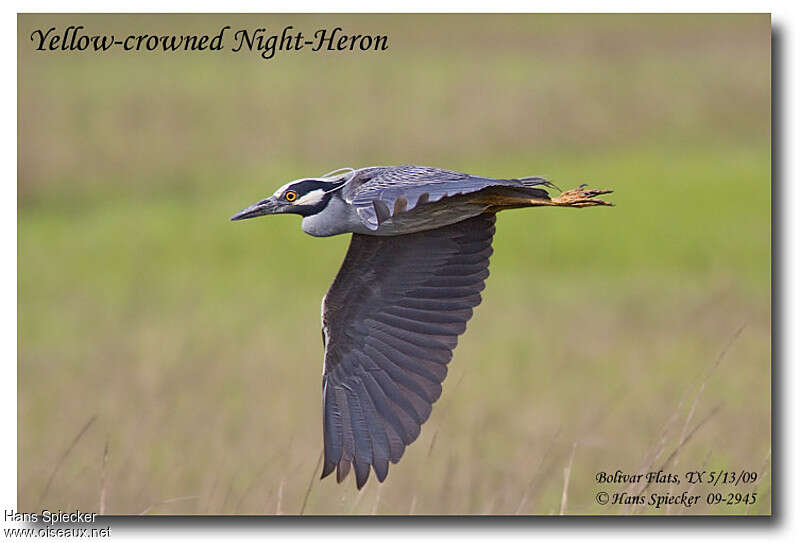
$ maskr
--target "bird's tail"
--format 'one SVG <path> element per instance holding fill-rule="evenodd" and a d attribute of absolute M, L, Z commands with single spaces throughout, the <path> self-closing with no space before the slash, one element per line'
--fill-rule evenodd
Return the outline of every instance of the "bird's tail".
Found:
<path fill-rule="evenodd" d="M 590 189 L 584 184 L 575 189 L 564 192 L 552 199 L 546 190 L 527 186 L 494 186 L 478 192 L 473 197 L 472 202 L 487 206 L 488 212 L 496 212 L 506 209 L 537 206 L 549 206 L 572 207 L 576 208 L 594 206 L 613 206 L 613 203 L 598 199 L 597 196 L 613 192 L 612 190 L 600 189 Z M 536 185 L 545 185 L 541 182 L 536 182 Z"/>
<path fill-rule="evenodd" d="M 497 211 L 501 209 L 509 209 L 539 205 L 549 205 L 550 201 L 550 197 L 547 191 L 541 188 L 533 188 L 537 185 L 545 185 L 541 182 L 537 182 L 527 186 L 494 186 L 486 189 L 475 194 L 473 198 L 473 202 L 490 206 L 493 210 Z"/>

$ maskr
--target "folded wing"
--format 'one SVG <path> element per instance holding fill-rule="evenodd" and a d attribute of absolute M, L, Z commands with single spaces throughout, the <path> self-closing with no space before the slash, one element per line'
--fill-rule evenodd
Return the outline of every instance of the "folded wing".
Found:
<path fill-rule="evenodd" d="M 454 171 L 422 166 L 406 165 L 394 167 L 376 167 L 359 170 L 344 189 L 344 196 L 354 207 L 362 223 L 372 230 L 376 230 L 384 220 L 399 213 L 408 211 L 422 204 L 439 201 L 443 198 L 474 193 L 490 187 L 502 186 L 513 187 L 532 187 L 538 185 L 550 185 L 546 180 L 536 177 L 505 180 L 480 177 Z M 546 197 L 546 191 L 541 193 Z"/>

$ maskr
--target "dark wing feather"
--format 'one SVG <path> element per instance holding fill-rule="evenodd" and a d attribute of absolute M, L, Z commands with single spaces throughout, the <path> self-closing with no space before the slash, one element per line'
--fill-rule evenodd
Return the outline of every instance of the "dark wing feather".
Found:
<path fill-rule="evenodd" d="M 418 205 L 439 201 L 443 198 L 472 193 L 491 187 L 499 186 L 518 187 L 530 187 L 550 184 L 546 180 L 536 177 L 504 180 L 474 176 L 460 172 L 429 167 L 410 165 L 366 168 L 357 172 L 345 188 L 343 194 L 346 200 L 353 205 L 363 224 L 374 231 L 389 217 L 412 210 Z M 547 193 L 543 191 L 541 195 L 546 197 Z"/>
<path fill-rule="evenodd" d="M 354 468 L 358 489 L 366 483 L 371 467 L 382 482 L 387 475 L 389 462 L 398 462 L 406 447 L 419 436 L 421 426 L 429 417 L 433 403 L 439 398 L 453 350 L 475 307 L 480 303 L 488 268 L 495 218 L 494 214 L 485 214 L 443 228 L 407 235 L 387 237 L 354 234 L 342 266 L 323 302 L 323 331 L 325 339 L 325 361 L 323 380 L 324 478 L 336 469 L 339 482 Z"/>

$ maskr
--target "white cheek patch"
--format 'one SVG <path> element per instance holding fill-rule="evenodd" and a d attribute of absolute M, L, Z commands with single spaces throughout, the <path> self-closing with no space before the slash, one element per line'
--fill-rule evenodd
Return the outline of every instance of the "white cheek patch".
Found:
<path fill-rule="evenodd" d="M 314 205 L 318 203 L 323 199 L 325 192 L 323 189 L 316 189 L 304 195 L 291 203 L 294 205 Z"/>

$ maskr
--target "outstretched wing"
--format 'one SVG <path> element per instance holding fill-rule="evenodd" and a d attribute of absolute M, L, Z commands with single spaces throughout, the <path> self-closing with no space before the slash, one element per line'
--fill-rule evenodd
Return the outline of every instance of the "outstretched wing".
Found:
<path fill-rule="evenodd" d="M 375 231 L 386 218 L 408 211 L 421 204 L 438 201 L 447 197 L 473 193 L 493 186 L 532 187 L 538 185 L 551 185 L 545 179 L 536 177 L 508 180 L 479 177 L 460 172 L 429 167 L 410 165 L 366 168 L 356 172 L 353 178 L 344 189 L 344 198 L 353 205 L 362 223 Z M 542 191 L 542 195 L 546 198 L 547 193 Z"/>
<path fill-rule="evenodd" d="M 345 260 L 323 302 L 323 331 L 325 343 L 323 386 L 324 478 L 337 468 L 337 480 L 341 483 L 353 466 L 358 489 L 366 483 L 372 466 L 380 482 L 387 476 L 389 462 L 398 462 L 406 447 L 418 437 L 421 425 L 429 418 L 432 405 L 439 397 L 453 349 L 477 305 L 487 277 L 495 219 L 494 214 L 484 214 L 446 227 L 412 234 L 388 237 L 353 234 Z"/>

